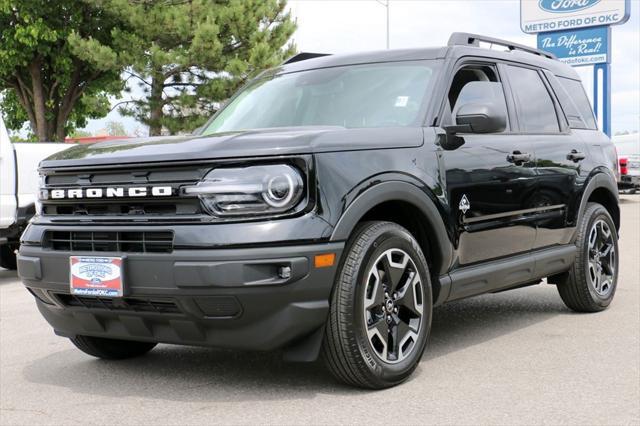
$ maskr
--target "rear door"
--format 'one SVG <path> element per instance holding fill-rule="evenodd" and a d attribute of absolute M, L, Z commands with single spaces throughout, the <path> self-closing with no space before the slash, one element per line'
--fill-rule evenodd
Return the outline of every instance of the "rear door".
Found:
<path fill-rule="evenodd" d="M 581 137 L 570 129 L 566 118 L 546 76 L 542 70 L 524 66 L 504 65 L 503 69 L 508 79 L 514 101 L 520 133 L 532 143 L 536 158 L 535 169 L 537 178 L 535 191 L 530 194 L 528 204 L 532 210 L 531 215 L 536 227 L 536 236 L 533 248 L 536 249 L 569 243 L 573 232 L 573 224 L 567 223 L 568 213 L 579 207 L 579 197 L 586 178 L 582 168 L 587 155 L 587 148 Z"/>

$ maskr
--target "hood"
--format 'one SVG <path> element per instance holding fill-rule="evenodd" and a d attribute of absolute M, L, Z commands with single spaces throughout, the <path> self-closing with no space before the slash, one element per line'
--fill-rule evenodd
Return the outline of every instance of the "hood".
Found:
<path fill-rule="evenodd" d="M 94 165 L 124 164 L 173 161 L 182 161 L 248 157 L 275 156 L 335 151 L 344 151 L 421 146 L 423 139 L 422 127 L 349 129 L 338 127 L 296 127 L 255 130 L 202 136 L 189 136 L 155 137 L 107 141 L 89 145 L 79 145 L 49 157 L 40 164 L 42 168 L 68 167 Z"/>

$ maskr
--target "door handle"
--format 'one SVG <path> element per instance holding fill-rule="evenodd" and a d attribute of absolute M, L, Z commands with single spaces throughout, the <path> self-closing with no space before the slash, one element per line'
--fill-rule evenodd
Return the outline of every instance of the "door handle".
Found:
<path fill-rule="evenodd" d="M 527 153 L 523 153 L 517 150 L 512 153 L 507 155 L 507 161 L 519 165 L 523 163 L 531 160 L 531 154 Z"/>
<path fill-rule="evenodd" d="M 567 155 L 567 159 L 576 162 L 578 162 L 585 159 L 586 155 L 585 154 L 574 149 Z"/>

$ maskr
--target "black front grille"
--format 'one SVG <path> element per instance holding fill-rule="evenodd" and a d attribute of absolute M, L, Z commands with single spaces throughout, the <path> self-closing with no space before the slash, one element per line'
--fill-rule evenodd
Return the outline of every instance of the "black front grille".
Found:
<path fill-rule="evenodd" d="M 97 231 L 46 231 L 42 246 L 48 249 L 62 251 L 120 252 L 132 253 L 136 252 L 143 253 L 169 253 L 173 251 L 173 232 L 166 231 L 127 232 L 111 231 L 107 232 Z"/>
<path fill-rule="evenodd" d="M 194 196 L 184 196 L 181 192 L 182 187 L 197 184 L 210 169 L 210 165 L 152 167 L 141 169 L 135 166 L 130 169 L 100 169 L 89 172 L 71 171 L 45 171 L 42 206 L 42 215 L 50 220 L 62 222 L 93 221 L 118 221 L 131 219 L 149 221 L 200 221 L 204 213 L 199 198 Z M 53 191 L 67 191 L 72 189 L 82 191 L 81 198 L 53 198 Z M 170 195 L 153 196 L 151 187 L 171 188 Z M 149 195 L 130 197 L 128 192 L 130 188 L 145 188 Z M 105 196 L 90 197 L 86 196 L 87 190 L 99 190 Z M 106 192 L 108 188 L 121 190 L 118 196 L 107 196 Z"/>
<path fill-rule="evenodd" d="M 68 202 L 70 201 L 60 202 L 50 201 L 43 205 L 42 212 L 44 216 L 58 216 L 63 215 L 70 216 L 136 216 L 140 217 L 149 216 L 182 216 L 197 215 L 202 213 L 202 211 L 199 200 L 195 198 L 183 199 L 173 198 L 168 202 L 147 199 L 143 200 L 120 200 L 112 199 L 96 201 L 88 201 L 80 202 L 76 201 Z"/>
<path fill-rule="evenodd" d="M 170 300 L 135 298 L 118 298 L 90 297 L 59 293 L 55 295 L 63 305 L 71 307 L 81 307 L 89 309 L 101 309 L 113 311 L 153 312 L 154 313 L 183 313 L 176 303 Z"/>

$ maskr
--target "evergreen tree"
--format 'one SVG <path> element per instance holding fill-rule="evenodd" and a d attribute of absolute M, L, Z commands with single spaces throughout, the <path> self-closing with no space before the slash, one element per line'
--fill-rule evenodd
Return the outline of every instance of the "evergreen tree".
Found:
<path fill-rule="evenodd" d="M 135 30 L 135 38 L 128 49 L 130 68 L 127 72 L 132 82 L 137 80 L 145 96 L 141 99 L 127 102 L 119 111 L 124 115 L 128 115 L 149 126 L 149 135 L 159 135 L 164 127 L 172 134 L 182 131 L 191 131 L 204 123 L 216 110 L 216 106 L 225 100 L 252 74 L 275 65 L 294 53 L 294 46 L 288 42 L 296 27 L 283 0 L 184 0 L 144 1 L 117 0 L 100 2 L 103 6 L 109 3 L 111 11 L 119 11 Z"/>

